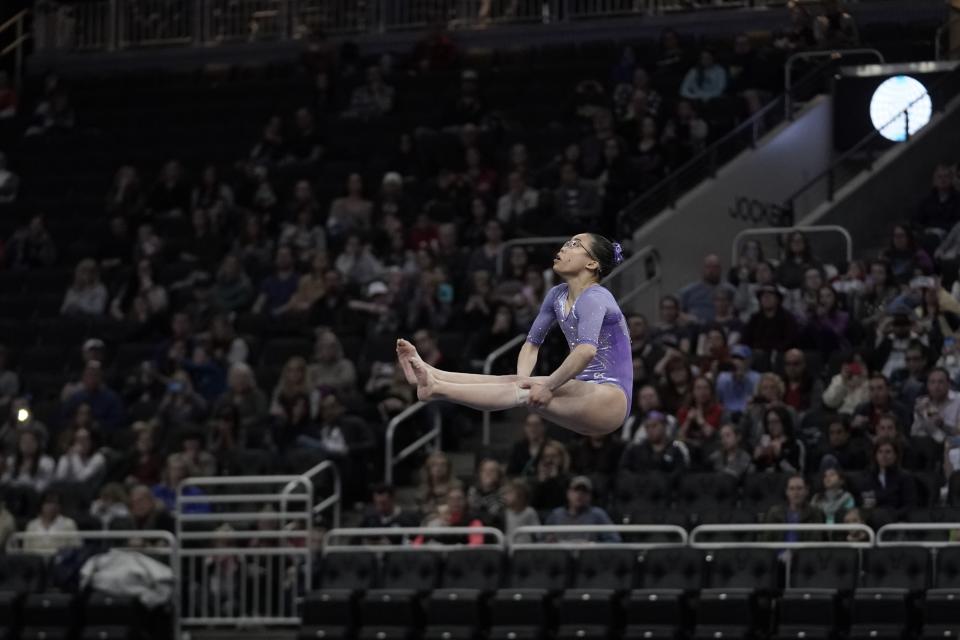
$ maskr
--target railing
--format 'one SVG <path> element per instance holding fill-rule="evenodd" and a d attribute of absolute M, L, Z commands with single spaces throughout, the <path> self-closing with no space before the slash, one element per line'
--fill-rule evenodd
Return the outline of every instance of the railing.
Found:
<path fill-rule="evenodd" d="M 28 13 L 26 8 L 8 19 L 0 25 L 0 35 L 13 29 L 13 40 L 0 50 L 0 61 L 7 55 L 13 54 L 14 58 L 14 63 L 13 67 L 14 71 L 14 87 L 19 89 L 21 84 L 22 79 L 24 52 L 24 48 L 26 41 L 30 38 L 30 34 L 25 31 L 25 23 Z"/>
<path fill-rule="evenodd" d="M 459 548 L 492 548 L 502 550 L 506 547 L 503 533 L 499 528 L 481 526 L 477 527 L 397 527 L 333 529 L 324 535 L 323 554 L 340 550 L 350 550 L 365 549 L 378 551 L 429 550 L 446 551 Z M 457 546 L 441 546 L 429 544 L 409 544 L 409 540 L 419 537 L 440 538 L 454 538 L 461 539 L 476 535 L 483 536 L 483 545 Z M 366 544 L 370 540 L 384 540 L 401 539 L 399 544 Z"/>
<path fill-rule="evenodd" d="M 674 525 L 634 525 L 612 524 L 610 525 L 540 525 L 519 527 L 510 534 L 509 543 L 511 552 L 527 548 L 542 548 L 547 545 L 550 549 L 575 549 L 614 546 L 618 548 L 639 550 L 666 547 L 686 546 L 689 540 L 687 531 L 682 527 Z M 570 536 L 596 535 L 598 534 L 617 534 L 623 536 L 643 536 L 676 535 L 677 541 L 617 542 L 602 542 L 591 540 L 569 540 Z M 546 540 L 545 542 L 516 542 L 521 537 Z"/>
<path fill-rule="evenodd" d="M 436 449 L 440 449 L 442 445 L 442 415 L 435 405 L 432 408 L 434 412 L 431 419 L 432 425 L 428 431 L 398 453 L 394 454 L 394 441 L 397 428 L 408 419 L 425 408 L 432 405 L 425 402 L 417 402 L 406 409 L 391 420 L 387 426 L 385 448 L 385 481 L 386 485 L 392 485 L 394 467 L 418 450 L 434 441 Z"/>
<path fill-rule="evenodd" d="M 960 521 L 951 523 L 894 523 L 883 526 L 878 531 L 876 537 L 876 543 L 878 547 L 899 546 L 927 547 L 933 549 L 937 549 L 949 546 L 956 546 L 958 543 L 956 539 L 951 540 L 951 534 L 960 535 Z M 925 534 L 932 532 L 947 532 L 943 539 L 935 540 L 909 540 L 909 534 L 918 532 Z M 900 539 L 884 539 L 892 534 L 908 534 Z"/>
<path fill-rule="evenodd" d="M 190 478 L 182 482 L 178 489 L 176 534 L 179 541 L 180 572 L 187 590 L 181 621 L 184 626 L 227 626 L 248 625 L 283 626 L 300 624 L 300 603 L 311 588 L 312 567 L 311 532 L 314 516 L 314 489 L 312 480 L 303 475 Z M 209 512 L 199 513 L 189 509 L 193 505 L 205 505 Z M 202 491 L 203 495 L 187 495 L 190 488 Z"/>
<path fill-rule="evenodd" d="M 505 257 L 513 247 L 517 246 L 524 247 L 528 247 L 544 245 L 552 245 L 558 248 L 562 243 L 566 242 L 569 238 L 568 236 L 541 236 L 539 237 L 517 238 L 506 241 L 502 244 L 496 260 L 496 276 L 498 279 L 503 275 Z"/>
<path fill-rule="evenodd" d="M 338 466 L 333 460 L 324 460 L 307 471 L 301 474 L 300 479 L 312 482 L 314 478 L 318 476 L 325 471 L 329 472 L 333 480 L 332 493 L 312 506 L 312 512 L 315 517 L 320 515 L 329 510 L 333 511 L 332 526 L 337 529 L 340 525 L 342 502 L 342 482 Z M 281 492 L 284 495 L 289 495 L 303 484 L 299 481 L 290 481 Z M 285 504 L 281 502 L 282 510 L 285 510 Z"/>
<path fill-rule="evenodd" d="M 704 549 L 719 549 L 733 546 L 742 547 L 774 549 L 793 549 L 839 547 L 851 548 L 869 548 L 874 546 L 876 538 L 873 529 L 863 524 L 847 524 L 843 523 L 829 524 L 784 524 L 757 523 L 753 524 L 708 524 L 697 526 L 690 532 L 689 547 Z M 700 541 L 696 538 L 709 534 L 726 533 L 755 534 L 775 533 L 837 533 L 842 532 L 863 534 L 867 539 L 859 542 L 823 541 Z"/>
<path fill-rule="evenodd" d="M 622 277 L 627 277 L 634 273 L 634 266 L 642 262 L 646 266 L 643 275 L 644 280 L 639 284 L 634 286 L 621 296 L 617 296 L 621 308 L 626 307 L 641 294 L 655 286 L 657 293 L 654 305 L 658 304 L 661 292 L 662 278 L 662 271 L 659 253 L 651 245 L 641 249 L 624 261 L 602 280 L 602 284 L 612 290 L 616 297 L 617 280 Z M 519 334 L 493 351 L 486 357 L 483 367 L 483 375 L 492 375 L 494 364 L 503 356 L 523 344 L 527 334 Z M 487 411 L 482 414 L 482 441 L 484 446 L 488 446 L 490 442 L 491 428 L 491 412 Z M 567 238 L 559 238 L 560 242 Z"/>
<path fill-rule="evenodd" d="M 937 79 L 925 92 L 913 100 L 894 116 L 882 125 L 878 126 L 831 163 L 828 168 L 807 182 L 785 199 L 784 208 L 789 211 L 793 220 L 797 220 L 823 202 L 833 202 L 837 191 L 859 173 L 849 169 L 853 160 L 868 171 L 872 171 L 879 155 L 888 150 L 890 143 L 880 134 L 902 120 L 904 132 L 903 141 L 908 141 L 912 136 L 910 129 L 910 110 L 921 101 L 937 97 L 932 103 L 933 113 L 942 112 L 950 101 L 960 94 L 960 63 L 942 77 Z M 808 210 L 800 211 L 799 203 L 811 191 L 817 194 L 825 191 L 825 197 L 816 196 L 805 199 L 815 204 Z"/>
<path fill-rule="evenodd" d="M 271 40 L 298 40 L 317 30 L 332 34 L 368 34 L 423 29 L 439 26 L 451 29 L 484 28 L 494 25 L 536 23 L 547 29 L 552 25 L 605 18 L 640 17 L 679 12 L 705 11 L 728 8 L 764 10 L 769 0 L 714 0 L 708 8 L 684 0 L 273 0 L 86 0 L 66 2 L 46 2 L 39 7 L 35 27 L 38 51 L 86 51 L 161 46 L 215 46 L 223 43 Z M 781 5 L 783 0 L 770 0 L 769 5 Z"/>
<path fill-rule="evenodd" d="M 788 58 L 784 66 L 784 97 L 785 119 L 792 120 L 794 115 L 793 82 L 793 71 L 795 64 L 799 61 L 805 61 L 821 59 L 827 59 L 831 63 L 853 56 L 866 56 L 875 57 L 880 65 L 885 63 L 885 58 L 879 50 L 872 48 L 857 48 L 853 49 L 824 51 L 808 51 L 795 53 Z"/>
<path fill-rule="evenodd" d="M 15 532 L 7 539 L 6 548 L 7 553 L 14 554 L 30 553 L 45 556 L 53 555 L 53 550 L 41 548 L 47 543 L 54 542 L 66 546 L 77 546 L 81 544 L 102 543 L 109 548 L 133 551 L 150 556 L 157 556 L 168 564 L 172 572 L 171 599 L 170 603 L 172 618 L 173 639 L 181 639 L 180 593 L 181 585 L 179 556 L 180 544 L 171 532 L 160 530 L 112 530 L 110 531 L 77 531 L 65 534 L 49 534 L 42 532 Z"/>
<path fill-rule="evenodd" d="M 785 92 L 764 106 L 749 118 L 709 145 L 697 155 L 670 173 L 617 213 L 617 227 L 621 236 L 630 237 L 644 223 L 666 208 L 675 207 L 679 198 L 707 179 L 714 177 L 719 169 L 745 150 L 754 148 L 764 136 L 785 121 L 793 118 L 793 107 L 800 97 L 818 93 L 821 83 L 835 67 L 838 58 L 830 57 L 827 61 L 814 68 L 796 83 L 792 83 Z M 844 54 L 834 51 L 841 59 Z"/>
<path fill-rule="evenodd" d="M 822 233 L 838 234 L 841 238 L 844 248 L 843 260 L 849 262 L 853 260 L 854 254 L 852 236 L 846 228 L 838 225 L 816 225 L 804 227 L 768 227 L 743 230 L 736 235 L 732 243 L 731 256 L 731 264 L 738 264 L 742 244 L 749 238 L 764 237 L 780 238 L 795 232 L 800 232 L 804 235 Z M 776 255 L 776 247 L 773 251 L 764 251 L 764 255 L 769 256 Z M 817 257 L 822 258 L 822 254 Z"/>
<path fill-rule="evenodd" d="M 939 61 L 945 59 L 950 59 L 960 53 L 960 49 L 950 47 L 949 41 L 950 35 L 950 31 L 960 23 L 960 15 L 955 15 L 949 19 L 936 30 L 934 41 L 934 50 L 935 60 Z M 945 35 L 948 42 L 946 49 L 946 55 L 944 55 L 944 44 Z"/>

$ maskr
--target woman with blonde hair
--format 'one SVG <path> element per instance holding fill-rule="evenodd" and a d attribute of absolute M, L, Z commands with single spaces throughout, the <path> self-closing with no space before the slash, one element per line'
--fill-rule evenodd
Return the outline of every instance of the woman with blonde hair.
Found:
<path fill-rule="evenodd" d="M 328 328 L 317 330 L 313 360 L 307 369 L 309 385 L 314 388 L 321 386 L 329 387 L 341 391 L 352 392 L 355 388 L 357 377 L 355 366 L 352 361 L 345 357 L 341 342 L 335 333 Z"/>
<path fill-rule="evenodd" d="M 60 311 L 61 315 L 76 316 L 102 316 L 106 308 L 108 297 L 107 289 L 100 279 L 99 272 L 96 262 L 89 258 L 80 261 L 75 268 L 73 282 L 66 292 Z"/>
<path fill-rule="evenodd" d="M 451 489 L 463 489 L 461 481 L 453 475 L 452 463 L 447 455 L 440 451 L 434 451 L 427 458 L 421 470 L 421 480 L 418 492 L 418 501 L 421 511 L 425 514 L 433 514 L 439 505 L 444 503 L 447 495 Z"/>

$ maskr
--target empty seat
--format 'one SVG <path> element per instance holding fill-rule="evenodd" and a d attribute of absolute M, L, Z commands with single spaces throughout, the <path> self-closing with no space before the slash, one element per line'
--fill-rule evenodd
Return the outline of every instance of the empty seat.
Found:
<path fill-rule="evenodd" d="M 677 505 L 689 512 L 697 513 L 716 510 L 720 508 L 734 508 L 738 495 L 737 480 L 727 473 L 692 473 L 681 477 L 677 491 Z"/>
<path fill-rule="evenodd" d="M 926 590 L 923 607 L 923 636 L 929 638 L 957 637 L 960 632 L 960 548 L 952 546 L 938 549 L 936 557 L 935 576 L 935 588 Z"/>
<path fill-rule="evenodd" d="M 421 597 L 436 586 L 440 575 L 440 554 L 436 551 L 392 551 L 384 556 L 379 588 L 368 590 L 360 599 L 360 610 L 363 627 L 360 637 L 385 638 L 405 637 L 414 628 L 422 626 Z"/>
<path fill-rule="evenodd" d="M 749 510 L 756 514 L 764 514 L 771 506 L 782 503 L 788 474 L 776 473 L 755 473 L 745 475 L 741 502 L 742 508 Z"/>
<path fill-rule="evenodd" d="M 635 473 L 627 471 L 620 471 L 615 478 L 615 489 L 614 498 L 618 510 L 623 513 L 640 510 L 656 509 L 668 506 L 671 499 L 672 487 L 672 479 L 666 474 L 654 472 L 650 473 Z"/>
<path fill-rule="evenodd" d="M 552 596 L 567 587 L 570 579 L 571 559 L 567 551 L 559 549 L 519 550 L 513 554 L 509 573 L 510 587 L 498 590 L 491 603 L 491 638 L 539 638 L 543 628 L 550 623 L 548 604 Z"/>
<path fill-rule="evenodd" d="M 838 619 L 839 594 L 850 592 L 855 588 L 859 574 L 859 556 L 855 549 L 797 549 L 792 552 L 791 573 L 787 576 L 789 588 L 784 591 L 780 603 L 778 637 L 784 640 L 790 638 L 825 638 L 831 635 Z"/>
<path fill-rule="evenodd" d="M 500 586 L 503 570 L 503 555 L 499 550 L 462 548 L 449 551 L 445 560 L 440 578 L 441 586 L 430 594 L 426 607 L 426 623 L 425 637 L 449 640 L 474 637 L 477 630 L 485 625 L 485 605 L 487 597 Z"/>
<path fill-rule="evenodd" d="M 359 595 L 374 586 L 377 575 L 377 559 L 375 554 L 368 552 L 344 551 L 330 551 L 323 556 L 320 574 L 321 589 L 307 595 L 303 608 L 302 625 L 298 637 L 302 640 L 317 638 L 350 638 L 357 627 L 357 611 L 356 602 Z"/>
<path fill-rule="evenodd" d="M 621 624 L 619 601 L 622 595 L 635 585 L 638 562 L 638 552 L 628 549 L 601 549 L 582 549 L 578 555 L 573 581 L 574 588 L 564 592 L 558 604 L 558 638 L 605 638 Z"/>
<path fill-rule="evenodd" d="M 767 598 L 778 586 L 779 568 L 775 551 L 765 549 L 734 548 L 717 550 L 707 555 L 709 588 L 701 590 L 697 611 L 697 624 L 694 637 L 740 637 L 749 634 L 763 623 L 759 614 L 767 609 L 761 600 Z"/>
<path fill-rule="evenodd" d="M 884 547 L 864 551 L 861 587 L 855 591 L 851 611 L 851 638 L 887 638 L 900 637 L 910 626 L 915 617 L 912 596 L 928 587 L 929 579 L 929 555 L 925 548 L 909 547 Z"/>
<path fill-rule="evenodd" d="M 27 595 L 23 605 L 22 614 L 23 629 L 20 637 L 25 640 L 54 640 L 71 637 L 78 624 L 76 597 L 71 593 L 35 593 Z"/>
<path fill-rule="evenodd" d="M 679 630 L 689 627 L 688 597 L 698 592 L 702 585 L 704 561 L 703 552 L 693 548 L 678 547 L 651 549 L 643 554 L 639 563 L 639 579 L 641 587 L 630 592 L 624 602 L 626 617 L 625 637 L 659 638 L 664 637 L 674 637 Z"/>

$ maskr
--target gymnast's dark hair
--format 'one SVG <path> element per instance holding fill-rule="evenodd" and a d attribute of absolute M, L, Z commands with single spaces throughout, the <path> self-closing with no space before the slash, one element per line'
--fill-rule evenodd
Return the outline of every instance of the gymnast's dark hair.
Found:
<path fill-rule="evenodd" d="M 613 271 L 613 269 L 623 261 L 622 249 L 618 243 L 611 242 L 610 240 L 600 234 L 590 233 L 591 241 L 591 245 L 590 252 L 600 265 L 597 271 L 597 279 L 600 280 Z"/>

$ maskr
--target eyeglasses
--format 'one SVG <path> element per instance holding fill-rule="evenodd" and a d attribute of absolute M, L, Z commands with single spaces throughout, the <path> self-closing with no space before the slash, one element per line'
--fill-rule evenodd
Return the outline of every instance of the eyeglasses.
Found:
<path fill-rule="evenodd" d="M 563 248 L 572 249 L 581 248 L 591 259 L 598 260 L 594 254 L 582 243 L 580 239 L 576 238 L 572 238 L 563 244 Z"/>

